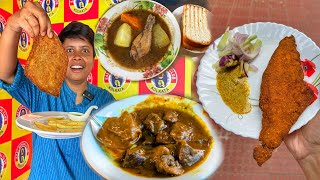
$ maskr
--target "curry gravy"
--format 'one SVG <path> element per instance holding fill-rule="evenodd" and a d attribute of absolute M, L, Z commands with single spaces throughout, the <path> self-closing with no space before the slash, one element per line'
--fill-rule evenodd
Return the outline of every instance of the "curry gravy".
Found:
<path fill-rule="evenodd" d="M 238 66 L 232 69 L 217 73 L 217 88 L 222 98 L 226 105 L 228 105 L 234 113 L 241 114 L 245 114 L 250 112 L 252 108 L 249 100 L 250 88 L 246 77 L 239 77 L 241 72 L 240 71 L 240 66 Z"/>
<path fill-rule="evenodd" d="M 187 166 L 181 165 L 185 173 L 195 168 L 204 162 L 208 155 L 213 145 L 214 140 L 210 134 L 209 130 L 204 123 L 199 121 L 197 118 L 190 114 L 182 111 L 175 110 L 178 114 L 178 122 L 182 123 L 192 129 L 192 134 L 191 132 L 190 138 L 187 142 L 192 148 L 200 150 L 205 150 L 203 157 L 197 162 L 191 166 Z M 135 175 L 146 177 L 170 177 L 170 175 L 157 172 L 155 169 L 149 169 L 141 165 L 134 168 L 125 168 L 122 166 L 123 158 L 117 158 L 114 163 L 124 170 Z M 158 116 L 162 116 L 167 112 L 173 109 L 161 107 L 156 108 L 147 108 L 135 110 L 134 112 L 136 116 L 136 120 L 138 124 L 142 124 L 143 121 L 147 118 L 149 114 L 154 113 L 160 115 Z M 151 150 L 159 146 L 163 146 L 163 144 L 157 144 L 157 143 L 150 145 L 143 145 L 144 140 L 145 142 L 144 134 L 143 137 L 137 142 L 132 147 L 142 147 L 147 150 Z M 108 153 L 113 150 L 113 154 L 121 154 L 125 155 L 124 150 L 119 150 L 112 149 L 112 150 L 104 147 L 104 150 Z M 166 122 L 167 128 L 162 131 L 170 132 L 172 129 L 172 122 Z M 173 148 L 177 148 L 175 143 L 167 145 L 168 146 Z M 141 129 L 143 134 L 148 131 L 145 127 Z"/>
<path fill-rule="evenodd" d="M 114 45 L 114 40 L 116 36 L 117 32 L 119 28 L 123 23 L 120 16 L 111 24 L 113 25 L 108 29 L 107 40 L 107 47 L 113 59 L 120 65 L 125 68 L 132 69 L 141 69 L 152 66 L 158 63 L 164 56 L 168 49 L 169 45 L 165 47 L 161 48 L 155 47 L 152 41 L 150 51 L 147 55 L 136 61 L 130 56 L 130 52 L 131 46 L 127 48 L 121 47 Z M 151 14 L 155 16 L 155 24 L 159 24 L 167 34 L 170 40 L 171 36 L 168 25 L 164 21 L 159 15 L 145 10 L 133 10 L 126 12 L 138 17 L 142 25 L 142 29 L 145 26 L 148 15 Z M 132 42 L 142 31 L 142 30 L 138 30 L 132 27 Z"/>

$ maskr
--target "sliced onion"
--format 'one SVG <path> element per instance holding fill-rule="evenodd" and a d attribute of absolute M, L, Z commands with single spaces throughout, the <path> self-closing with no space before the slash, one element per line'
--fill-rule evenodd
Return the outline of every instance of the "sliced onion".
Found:
<path fill-rule="evenodd" d="M 249 71 L 256 72 L 258 71 L 258 68 L 256 66 L 249 64 L 250 66 L 249 67 Z"/>
<path fill-rule="evenodd" d="M 260 53 L 262 45 L 262 40 L 258 39 L 257 35 L 253 35 L 249 36 L 248 34 L 242 34 L 238 32 L 237 32 L 232 36 L 230 31 L 228 31 L 228 39 L 226 44 L 225 45 L 223 41 L 223 48 L 218 48 L 223 50 L 224 51 L 220 51 L 219 54 L 220 60 L 216 63 L 215 67 L 216 71 L 220 69 L 221 70 L 225 69 L 228 67 L 238 65 L 240 64 L 240 68 L 241 72 L 240 76 L 243 77 L 245 76 L 248 77 L 248 72 L 250 71 L 254 72 L 258 71 L 258 68 L 253 65 L 248 64 Z M 227 39 L 227 35 L 226 34 L 225 39 Z"/>
<path fill-rule="evenodd" d="M 238 45 L 234 44 L 233 45 L 232 50 L 231 50 L 233 54 L 234 54 L 241 57 L 243 54 L 242 50 L 240 49 Z"/>
<path fill-rule="evenodd" d="M 236 32 L 234 36 L 235 44 L 239 46 L 246 41 L 246 39 L 250 36 L 246 34 L 242 34 L 238 32 L 237 33 Z"/>
<path fill-rule="evenodd" d="M 243 62 L 242 65 L 243 63 L 243 68 L 242 68 L 246 77 L 248 77 L 248 73 L 247 73 L 249 68 L 249 64 L 246 62 L 241 61 Z"/>

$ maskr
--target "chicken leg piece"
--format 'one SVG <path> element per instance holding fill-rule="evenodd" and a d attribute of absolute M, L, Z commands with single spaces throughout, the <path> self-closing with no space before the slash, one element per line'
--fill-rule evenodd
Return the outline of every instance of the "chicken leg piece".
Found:
<path fill-rule="evenodd" d="M 153 26 L 155 22 L 155 16 L 154 16 L 150 14 L 147 19 L 146 25 L 145 26 L 143 30 L 134 40 L 132 44 L 130 52 L 130 56 L 136 61 L 137 61 L 144 56 L 149 53 L 151 49 L 152 33 Z"/>

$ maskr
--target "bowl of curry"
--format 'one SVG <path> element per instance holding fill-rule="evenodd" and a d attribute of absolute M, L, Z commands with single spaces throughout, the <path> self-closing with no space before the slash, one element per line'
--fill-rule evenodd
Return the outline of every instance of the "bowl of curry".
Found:
<path fill-rule="evenodd" d="M 131 1 L 125 1 L 118 4 L 111 8 L 101 17 L 97 26 L 97 30 L 94 41 L 96 54 L 103 67 L 109 72 L 117 76 L 131 80 L 142 80 L 149 79 L 156 76 L 164 71 L 172 64 L 176 57 L 180 48 L 181 35 L 178 23 L 171 12 L 164 6 L 154 1 L 140 0 L 135 0 Z"/>
<path fill-rule="evenodd" d="M 162 96 L 158 95 L 142 95 L 125 99 L 111 104 L 101 109 L 94 115 L 95 119 L 100 119 L 102 126 L 95 137 L 89 122 L 85 128 L 81 141 L 81 147 L 84 157 L 89 165 L 99 174 L 104 178 L 109 179 L 127 179 L 131 180 L 140 179 L 164 179 L 168 178 L 173 179 L 205 179 L 212 175 L 220 165 L 223 159 L 223 153 L 222 146 L 215 132 L 212 122 L 203 110 L 200 104 L 185 98 L 171 95 Z"/>

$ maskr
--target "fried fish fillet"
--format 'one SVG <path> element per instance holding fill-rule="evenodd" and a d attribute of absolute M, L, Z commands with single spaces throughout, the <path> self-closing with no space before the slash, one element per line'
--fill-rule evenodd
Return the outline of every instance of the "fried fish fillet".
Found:
<path fill-rule="evenodd" d="M 296 122 L 305 109 L 309 106 L 313 99 L 313 93 L 304 80 L 304 75 L 300 63 L 300 55 L 296 48 L 296 45 L 294 36 L 286 37 L 280 41 L 279 45 L 272 56 L 270 61 L 262 77 L 261 90 L 259 105 L 262 111 L 262 129 L 259 138 L 261 145 L 255 147 L 254 149 L 253 156 L 259 166 L 260 166 L 271 157 L 273 150 L 280 146 L 284 138 L 289 132 L 294 123 Z"/>
<path fill-rule="evenodd" d="M 32 49 L 26 63 L 25 74 L 35 86 L 37 86 L 40 90 L 57 97 L 60 96 L 60 89 L 65 78 L 66 73 L 68 64 L 68 57 L 58 37 L 54 34 L 53 39 L 46 36 L 42 36 L 35 38 Z"/>

